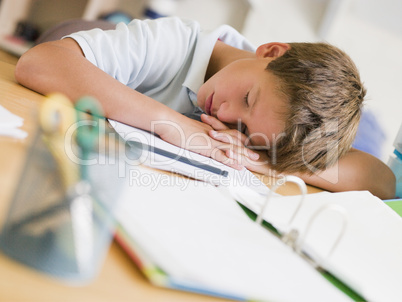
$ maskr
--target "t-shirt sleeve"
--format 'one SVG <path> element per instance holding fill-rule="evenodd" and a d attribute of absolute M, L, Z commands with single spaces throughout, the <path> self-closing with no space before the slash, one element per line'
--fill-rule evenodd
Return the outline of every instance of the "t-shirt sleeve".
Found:
<path fill-rule="evenodd" d="M 95 65 L 122 83 L 135 89 L 141 86 L 143 90 L 155 89 L 169 83 L 177 74 L 185 63 L 193 50 L 193 45 L 199 31 L 198 23 L 182 20 L 178 18 L 164 18 L 156 20 L 134 20 L 127 25 L 122 23 L 118 24 L 115 30 L 106 30 L 96 29 L 78 32 L 68 36 L 76 41 L 80 46 L 86 58 Z"/>

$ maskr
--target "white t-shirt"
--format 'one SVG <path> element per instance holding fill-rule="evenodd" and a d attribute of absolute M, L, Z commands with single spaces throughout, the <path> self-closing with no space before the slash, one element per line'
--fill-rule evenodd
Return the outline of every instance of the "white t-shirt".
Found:
<path fill-rule="evenodd" d="M 134 20 L 127 25 L 122 23 L 118 24 L 115 30 L 104 31 L 97 29 L 75 33 L 69 36 L 79 44 L 86 58 L 95 65 L 122 83 L 160 102 L 181 113 L 188 114 L 192 113 L 197 105 L 196 95 L 199 89 L 204 82 L 205 75 L 209 60 L 215 44 L 218 39 L 231 46 L 250 51 L 255 51 L 255 47 L 233 28 L 227 25 L 223 25 L 212 31 L 201 31 L 199 23 L 174 17 L 152 20 Z"/>

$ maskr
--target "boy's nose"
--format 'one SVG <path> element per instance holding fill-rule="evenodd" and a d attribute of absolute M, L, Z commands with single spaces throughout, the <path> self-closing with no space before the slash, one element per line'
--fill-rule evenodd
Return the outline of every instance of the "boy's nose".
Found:
<path fill-rule="evenodd" d="M 243 118 L 243 113 L 238 103 L 234 101 L 224 101 L 220 106 L 217 113 L 218 117 L 222 122 L 233 125 L 237 126 L 239 118 L 241 121 Z"/>

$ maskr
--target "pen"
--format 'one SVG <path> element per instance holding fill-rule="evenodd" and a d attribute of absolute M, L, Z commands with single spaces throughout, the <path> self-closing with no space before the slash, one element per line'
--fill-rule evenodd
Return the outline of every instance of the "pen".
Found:
<path fill-rule="evenodd" d="M 157 147 L 151 146 L 148 145 L 140 142 L 134 141 L 129 141 L 129 145 L 131 145 L 137 147 L 142 146 L 142 148 L 159 155 L 165 156 L 165 157 L 176 160 L 194 167 L 202 169 L 207 171 L 221 176 L 226 177 L 228 176 L 228 172 L 227 170 L 223 170 L 213 166 L 202 163 L 174 153 L 165 150 Z"/>

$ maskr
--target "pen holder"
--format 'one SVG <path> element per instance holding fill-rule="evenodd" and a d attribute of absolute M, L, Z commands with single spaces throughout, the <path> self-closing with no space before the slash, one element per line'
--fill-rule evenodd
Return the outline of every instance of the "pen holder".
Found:
<path fill-rule="evenodd" d="M 118 139 L 119 135 L 102 134 L 107 140 L 97 142 L 84 151 L 77 139 L 68 139 L 65 133 L 63 137 L 64 150 L 59 150 L 49 143 L 49 137 L 40 128 L 36 137 L 31 145 L 21 177 L 0 235 L 0 248 L 4 254 L 24 264 L 73 284 L 82 284 L 92 280 L 99 270 L 110 245 L 114 229 L 114 211 L 118 204 L 119 195 L 125 184 L 126 178 L 127 156 L 133 149 L 128 150 L 123 142 Z M 100 119 L 99 123 L 107 123 Z M 85 159 L 79 157 L 85 154 Z M 131 159 L 135 160 L 135 154 Z"/>

